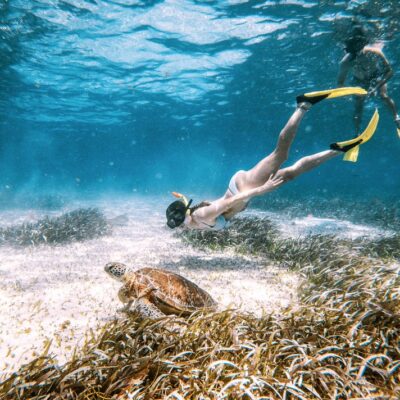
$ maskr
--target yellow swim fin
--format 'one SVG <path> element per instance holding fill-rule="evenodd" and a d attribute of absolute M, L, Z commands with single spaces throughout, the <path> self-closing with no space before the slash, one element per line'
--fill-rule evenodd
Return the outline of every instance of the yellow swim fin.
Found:
<path fill-rule="evenodd" d="M 359 151 L 359 145 L 356 146 L 349 150 L 344 154 L 343 159 L 344 161 L 357 162 Z"/>
<path fill-rule="evenodd" d="M 297 104 L 307 102 L 312 104 L 316 104 L 318 102 L 328 98 L 333 98 L 351 95 L 367 95 L 367 91 L 360 87 L 342 87 L 338 88 L 306 93 L 302 95 L 296 97 Z"/>
<path fill-rule="evenodd" d="M 397 133 L 400 139 L 400 128 L 397 128 Z"/>
<path fill-rule="evenodd" d="M 377 109 L 376 109 L 368 125 L 364 131 L 358 136 L 356 138 L 341 142 L 337 142 L 330 145 L 330 148 L 334 150 L 345 152 L 344 160 L 353 162 L 357 161 L 359 150 L 359 145 L 364 143 L 371 139 L 376 130 L 379 120 L 379 114 Z"/>

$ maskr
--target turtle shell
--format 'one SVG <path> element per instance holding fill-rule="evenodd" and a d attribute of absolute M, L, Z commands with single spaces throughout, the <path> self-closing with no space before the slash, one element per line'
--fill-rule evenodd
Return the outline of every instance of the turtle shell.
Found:
<path fill-rule="evenodd" d="M 216 303 L 208 293 L 189 280 L 181 276 L 170 271 L 152 268 L 144 268 L 127 274 L 125 281 L 131 296 L 136 297 L 144 296 L 165 314 L 175 314 L 186 315 L 200 309 L 207 309 L 211 311 L 216 309 Z"/>

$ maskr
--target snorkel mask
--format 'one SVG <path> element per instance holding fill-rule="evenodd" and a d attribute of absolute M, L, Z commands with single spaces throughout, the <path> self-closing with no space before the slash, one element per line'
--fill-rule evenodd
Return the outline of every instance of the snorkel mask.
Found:
<path fill-rule="evenodd" d="M 352 37 L 345 41 L 345 51 L 349 53 L 354 56 L 358 54 L 368 43 L 368 40 L 363 37 L 355 36 L 356 37 Z"/>
<path fill-rule="evenodd" d="M 186 197 L 181 194 L 176 192 L 171 193 L 180 200 L 175 201 L 169 205 L 166 211 L 167 223 L 169 228 L 173 229 L 183 224 L 186 217 L 186 215 L 190 214 L 190 207 L 192 200 L 188 201 Z"/>
<path fill-rule="evenodd" d="M 349 53 L 354 57 L 368 44 L 369 40 L 367 36 L 367 33 L 363 27 L 359 25 L 354 25 L 352 31 L 349 36 L 344 42 L 345 47 L 345 51 Z"/>

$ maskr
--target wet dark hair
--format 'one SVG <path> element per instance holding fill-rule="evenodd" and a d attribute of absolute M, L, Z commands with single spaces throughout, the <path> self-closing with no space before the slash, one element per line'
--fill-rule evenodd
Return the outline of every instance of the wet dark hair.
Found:
<path fill-rule="evenodd" d="M 368 40 L 366 38 L 358 37 L 354 37 L 347 39 L 345 42 L 345 48 L 346 52 L 351 53 L 349 54 L 355 55 L 359 52 L 368 44 Z"/>
<path fill-rule="evenodd" d="M 207 206 L 211 204 L 211 203 L 204 201 L 192 207 L 190 207 L 192 200 L 190 200 L 188 205 L 185 205 L 182 200 L 177 200 L 170 204 L 166 210 L 167 224 L 169 228 L 173 229 L 183 224 L 187 212 L 189 209 L 190 215 L 198 209 Z"/>
<path fill-rule="evenodd" d="M 212 203 L 206 201 L 202 201 L 202 202 L 190 208 L 190 215 L 198 209 L 204 207 L 208 206 Z"/>

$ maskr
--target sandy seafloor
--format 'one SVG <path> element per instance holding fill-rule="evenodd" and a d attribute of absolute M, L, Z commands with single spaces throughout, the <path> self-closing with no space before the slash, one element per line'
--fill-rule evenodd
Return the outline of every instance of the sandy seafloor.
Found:
<path fill-rule="evenodd" d="M 134 269 L 147 266 L 165 268 L 176 272 L 188 278 L 209 292 L 218 302 L 221 309 L 231 307 L 259 314 L 279 309 L 297 301 L 296 290 L 300 282 L 299 276 L 281 267 L 266 264 L 261 258 L 237 255 L 230 251 L 208 253 L 200 251 L 182 243 L 165 225 L 164 207 L 171 199 L 150 198 L 128 198 L 76 203 L 70 205 L 66 211 L 81 207 L 98 207 L 110 219 L 122 215 L 111 235 L 88 241 L 60 246 L 41 245 L 36 247 L 16 248 L 5 246 L 0 248 L 0 372 L 11 372 L 40 352 L 47 339 L 52 339 L 50 351 L 61 363 L 67 359 L 76 345 L 82 344 L 89 329 L 121 316 L 116 310 L 122 306 L 116 297 L 120 283 L 109 278 L 103 271 L 104 265 L 111 261 L 124 262 Z M 241 215 L 258 215 L 267 216 L 277 223 L 283 234 L 296 237 L 310 233 L 335 233 L 345 236 L 373 236 L 381 233 L 377 229 L 344 221 L 308 217 L 289 220 L 285 216 L 250 209 Z M 0 212 L 2 224 L 7 225 L 37 220 L 47 214 L 60 215 L 61 211 L 51 213 L 38 210 L 13 210 Z"/>

